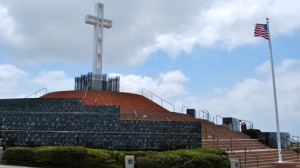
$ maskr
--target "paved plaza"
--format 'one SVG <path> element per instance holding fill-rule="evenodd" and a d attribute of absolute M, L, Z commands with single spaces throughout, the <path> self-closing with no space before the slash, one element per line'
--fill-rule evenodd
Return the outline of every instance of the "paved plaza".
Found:
<path fill-rule="evenodd" d="M 0 165 L 0 168 L 32 168 L 34 167 L 21 166 L 7 165 Z M 35 166 L 35 168 L 36 168 L 36 167 Z"/>

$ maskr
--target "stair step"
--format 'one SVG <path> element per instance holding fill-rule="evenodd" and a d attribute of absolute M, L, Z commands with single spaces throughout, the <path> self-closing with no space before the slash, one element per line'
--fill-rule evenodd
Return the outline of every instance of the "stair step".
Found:
<path fill-rule="evenodd" d="M 240 159 L 241 167 L 252 168 L 257 168 L 257 157 L 258 159 L 258 168 L 271 168 L 272 164 L 278 161 L 278 150 L 270 148 L 266 146 L 257 140 L 256 139 L 252 139 L 248 136 L 243 133 L 235 131 L 231 131 L 227 128 L 220 125 L 216 125 L 207 121 L 201 122 L 202 143 L 202 147 L 216 147 L 224 149 L 227 153 L 230 159 L 236 159 L 234 160 Z M 297 158 L 297 154 L 294 152 L 282 149 L 282 154 L 284 161 L 296 162 L 298 167 L 300 168 L 300 154 Z M 246 164 L 245 161 L 245 146 L 246 148 Z"/>

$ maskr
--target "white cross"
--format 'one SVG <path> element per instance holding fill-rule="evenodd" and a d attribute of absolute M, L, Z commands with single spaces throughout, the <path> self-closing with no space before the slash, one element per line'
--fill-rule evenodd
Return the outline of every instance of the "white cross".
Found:
<path fill-rule="evenodd" d="M 95 8 L 96 16 L 88 15 L 86 15 L 85 19 L 85 23 L 88 24 L 94 25 L 94 42 L 93 61 L 93 74 L 98 75 L 102 75 L 102 61 L 103 41 L 103 27 L 106 28 L 111 28 L 112 26 L 112 21 L 103 18 L 104 8 L 104 4 L 98 2 L 98 3 L 95 4 Z"/>

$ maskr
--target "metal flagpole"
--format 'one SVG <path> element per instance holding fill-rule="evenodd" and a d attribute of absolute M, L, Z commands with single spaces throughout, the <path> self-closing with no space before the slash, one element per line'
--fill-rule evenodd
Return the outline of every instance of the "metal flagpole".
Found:
<path fill-rule="evenodd" d="M 267 17 L 267 27 L 269 35 L 269 44 L 270 56 L 270 60 L 272 72 L 273 89 L 274 99 L 275 110 L 276 122 L 277 138 L 278 154 L 278 162 L 282 162 L 282 158 L 281 143 L 280 133 L 279 124 L 279 118 L 278 111 L 277 100 L 276 89 L 275 78 L 274 69 L 272 53 L 271 38 L 269 26 L 269 20 Z"/>

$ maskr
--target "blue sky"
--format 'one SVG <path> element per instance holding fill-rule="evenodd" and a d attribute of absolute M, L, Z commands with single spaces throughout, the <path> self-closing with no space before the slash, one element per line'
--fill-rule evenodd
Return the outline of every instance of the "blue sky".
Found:
<path fill-rule="evenodd" d="M 278 95 L 278 101 L 281 131 L 300 136 L 300 131 L 297 123 L 300 117 L 300 51 L 299 45 L 300 35 L 300 21 L 297 16 L 300 2 L 296 0 L 288 0 L 284 1 L 276 0 L 231 0 L 227 1 L 215 0 L 192 0 L 188 2 L 176 0 L 155 0 L 147 2 L 135 0 L 121 1 L 114 1 L 103 0 L 104 6 L 104 17 L 113 21 L 113 28 L 104 31 L 104 38 L 103 71 L 109 74 L 121 76 L 121 90 L 125 92 L 141 93 L 142 88 L 148 89 L 164 98 L 176 106 L 176 111 L 181 111 L 183 105 L 200 110 L 205 108 L 214 116 L 218 115 L 248 120 L 254 122 L 254 127 L 266 131 L 275 131 L 275 119 L 270 68 L 268 44 L 266 40 L 253 36 L 254 24 L 259 23 L 265 23 L 269 16 Z M 62 2 L 58 0 L 47 1 L 33 0 L 22 1 L 12 0 L 0 0 L 0 98 L 9 98 L 24 97 L 41 88 L 47 88 L 49 92 L 64 90 L 74 90 L 74 77 L 91 71 L 92 65 L 93 27 L 84 23 L 85 14 L 94 14 L 94 4 L 98 1 L 66 0 Z"/>

